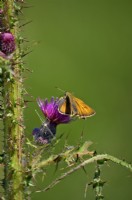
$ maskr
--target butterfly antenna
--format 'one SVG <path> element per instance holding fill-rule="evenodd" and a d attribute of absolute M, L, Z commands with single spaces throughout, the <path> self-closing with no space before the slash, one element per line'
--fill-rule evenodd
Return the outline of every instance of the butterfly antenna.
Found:
<path fill-rule="evenodd" d="M 66 91 L 56 86 L 54 87 L 64 93 L 66 93 Z"/>

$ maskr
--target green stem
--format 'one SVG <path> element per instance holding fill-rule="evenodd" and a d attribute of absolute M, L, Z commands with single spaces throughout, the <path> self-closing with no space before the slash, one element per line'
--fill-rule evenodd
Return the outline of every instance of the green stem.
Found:
<path fill-rule="evenodd" d="M 98 155 L 88 159 L 83 162 L 77 166 L 73 168 L 59 177 L 60 178 L 55 179 L 51 184 L 42 190 L 38 191 L 35 192 L 42 192 L 42 191 L 44 192 L 50 189 L 60 182 L 62 180 L 71 174 L 83 167 L 91 163 L 98 161 L 104 161 L 102 162 L 110 160 L 111 161 L 124 167 L 128 169 L 132 172 L 132 165 L 128 164 L 128 163 L 113 156 L 106 154 L 101 154 L 103 155 Z"/>
<path fill-rule="evenodd" d="M 3 82 L 2 93 L 4 105 L 3 123 L 4 125 L 4 152 L 5 156 L 4 157 L 4 178 L 5 200 L 21 200 L 25 199 L 24 194 L 24 172 L 22 163 L 23 151 L 23 137 L 24 133 L 23 118 L 23 102 L 24 104 L 23 95 L 22 71 L 21 60 L 20 47 L 19 42 L 16 45 L 16 50 L 11 60 L 5 62 L 2 67 L 3 77 Z M 4 22 L 6 30 L 9 30 L 14 36 L 17 42 L 19 33 L 18 18 L 15 6 L 16 0 L 6 0 L 3 2 L 4 14 L 4 18 L 5 22 Z"/>

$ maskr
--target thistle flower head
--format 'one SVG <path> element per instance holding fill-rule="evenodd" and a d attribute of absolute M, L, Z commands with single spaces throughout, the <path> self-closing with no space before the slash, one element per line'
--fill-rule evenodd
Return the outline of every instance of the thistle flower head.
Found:
<path fill-rule="evenodd" d="M 34 138 L 37 143 L 42 144 L 46 144 L 50 143 L 53 138 L 55 137 L 56 131 L 56 124 L 53 124 L 47 121 L 48 122 L 44 122 L 40 128 L 35 128 L 32 133 Z"/>
<path fill-rule="evenodd" d="M 57 97 L 56 100 L 53 96 L 50 101 L 49 103 L 47 99 L 44 100 L 44 101 L 40 99 L 37 100 L 38 104 L 44 115 L 50 122 L 56 124 L 56 125 L 64 123 L 69 123 L 71 120 L 70 116 L 62 114 L 58 111 L 59 100 Z"/>
<path fill-rule="evenodd" d="M 0 34 L 0 51 L 6 55 L 6 56 L 9 55 L 14 52 L 14 51 L 16 47 L 15 43 L 15 39 L 13 35 L 11 33 L 7 32 L 4 32 Z"/>
<path fill-rule="evenodd" d="M 4 14 L 3 13 L 3 9 L 0 9 L 0 15 Z"/>
<path fill-rule="evenodd" d="M 48 101 L 46 98 L 44 101 L 40 99 L 37 99 L 38 104 L 46 119 L 46 120 L 42 125 L 40 128 L 35 128 L 32 133 L 34 138 L 37 143 L 42 144 L 46 144 L 50 143 L 53 138 L 55 137 L 56 133 L 56 129 L 57 125 L 64 123 L 67 123 L 71 121 L 71 120 L 70 116 L 61 114 L 58 110 L 59 100 L 57 97 L 56 100 L 53 96 L 49 102 Z"/>

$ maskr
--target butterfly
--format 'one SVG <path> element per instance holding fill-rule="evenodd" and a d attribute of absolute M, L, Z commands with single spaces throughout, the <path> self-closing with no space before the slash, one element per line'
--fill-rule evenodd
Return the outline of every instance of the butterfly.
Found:
<path fill-rule="evenodd" d="M 85 118 L 93 116 L 96 112 L 90 107 L 86 104 L 80 99 L 74 96 L 69 92 L 66 92 L 64 97 L 62 97 L 59 99 L 58 110 L 61 114 L 66 114 L 72 116 L 78 116 L 80 118 L 85 119 Z"/>

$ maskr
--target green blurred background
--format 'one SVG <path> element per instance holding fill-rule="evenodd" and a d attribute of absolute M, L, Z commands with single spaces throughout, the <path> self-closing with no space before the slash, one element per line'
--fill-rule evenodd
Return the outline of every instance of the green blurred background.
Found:
<path fill-rule="evenodd" d="M 71 145 L 75 144 L 79 141 L 82 129 L 84 133 L 84 140 L 89 140 L 93 141 L 92 149 L 96 149 L 98 153 L 107 153 L 130 162 L 131 158 L 131 145 L 132 139 L 131 137 L 132 123 L 132 66 L 132 0 L 121 1 L 108 1 L 104 0 L 100 1 L 78 0 L 31 0 L 26 3 L 32 6 L 30 9 L 25 9 L 23 19 L 27 21 L 32 19 L 32 23 L 23 28 L 23 33 L 30 42 L 30 49 L 34 51 L 25 58 L 27 67 L 34 71 L 32 74 L 28 73 L 25 75 L 26 79 L 25 84 L 26 89 L 35 99 L 38 97 L 51 99 L 51 96 L 62 96 L 63 94 L 54 87 L 57 86 L 64 90 L 71 92 L 76 96 L 84 100 L 85 102 L 96 110 L 96 115 L 86 120 L 78 120 L 68 125 L 62 125 L 58 127 L 57 132 L 58 136 L 62 133 L 69 134 L 68 141 Z M 132 191 L 130 172 L 123 168 L 114 164 L 110 163 L 103 167 L 102 177 L 106 182 L 104 189 L 105 199 L 117 200 L 132 199 Z M 43 199 L 61 199 L 66 200 L 69 198 L 73 198 L 77 200 L 84 199 L 84 191 L 87 180 L 86 176 L 82 170 L 80 170 L 63 181 L 51 190 L 44 193 L 32 194 L 32 200 Z M 36 103 L 30 103 L 28 107 L 25 111 L 25 120 L 27 128 L 26 133 L 29 138 L 32 138 L 31 134 L 34 127 L 38 127 L 42 124 L 35 112 L 35 108 L 41 113 Z M 43 184 L 38 183 L 38 188 L 46 186 L 50 181 L 56 177 L 54 170 L 50 170 Z M 89 180 L 93 177 L 94 170 L 94 166 L 90 166 L 85 169 L 87 169 Z M 89 187 L 87 195 L 87 199 L 94 200 L 94 191 Z"/>

